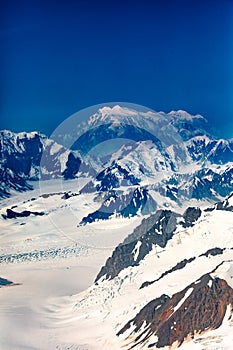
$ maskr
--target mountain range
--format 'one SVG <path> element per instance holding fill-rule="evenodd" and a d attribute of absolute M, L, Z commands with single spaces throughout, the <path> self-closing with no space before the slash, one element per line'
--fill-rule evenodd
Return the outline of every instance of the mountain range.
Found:
<path fill-rule="evenodd" d="M 58 270 L 53 281 L 57 292 L 58 279 L 63 286 L 63 279 L 73 265 L 76 280 L 77 268 L 81 268 L 84 256 L 92 256 L 96 266 L 95 255 L 99 250 L 102 263 L 91 286 L 77 294 L 77 290 L 62 298 L 45 300 L 43 295 L 42 315 L 48 319 L 48 326 L 41 327 L 43 321 L 40 317 L 40 332 L 51 329 L 46 345 L 40 348 L 104 350 L 135 349 L 228 350 L 232 348 L 233 301 L 233 140 L 216 139 L 211 133 L 207 121 L 200 115 L 193 116 L 183 111 L 162 112 L 140 111 L 116 105 L 103 107 L 80 123 L 75 124 L 68 135 L 66 127 L 50 138 L 37 132 L 26 132 L 16 133 L 5 130 L 0 132 L 0 194 L 2 206 L 0 219 L 2 232 L 0 262 L 9 273 L 0 277 L 0 287 L 5 293 L 8 287 L 20 286 L 24 289 L 24 283 L 17 283 L 18 271 L 23 277 L 30 271 L 26 286 L 41 271 L 47 287 L 51 288 L 50 273 L 58 263 Z M 38 334 L 38 321 L 34 334 Z M 37 319 L 35 315 L 29 320 Z"/>
<path fill-rule="evenodd" d="M 12 190 L 20 191 L 29 190 L 33 187 L 32 181 L 57 178 L 70 179 L 85 177 L 90 179 L 88 184 L 82 189 L 80 193 L 96 193 L 96 201 L 101 201 L 99 208 L 82 219 L 82 224 L 108 218 L 114 215 L 136 215 L 140 212 L 148 213 L 147 205 L 152 211 L 166 206 L 171 208 L 182 207 L 184 202 L 192 200 L 203 201 L 217 201 L 230 194 L 233 190 L 233 140 L 216 139 L 209 133 L 206 120 L 200 115 L 193 116 L 183 111 L 173 111 L 169 113 L 140 112 L 117 105 L 111 108 L 104 107 L 88 118 L 87 125 L 72 144 L 71 150 L 51 139 L 37 132 L 16 134 L 9 131 L 1 131 L 0 136 L 0 166 L 1 178 L 0 193 L 1 197 L 8 196 Z M 122 144 L 114 143 L 121 140 Z"/>

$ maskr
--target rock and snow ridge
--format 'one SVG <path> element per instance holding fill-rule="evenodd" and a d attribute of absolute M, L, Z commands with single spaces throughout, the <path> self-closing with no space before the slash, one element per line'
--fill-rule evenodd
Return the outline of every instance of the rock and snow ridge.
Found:
<path fill-rule="evenodd" d="M 163 208 L 165 204 L 170 208 L 174 208 L 189 200 L 193 199 L 198 201 L 205 200 L 212 202 L 219 200 L 233 192 L 233 147 L 232 140 L 214 140 L 207 130 L 207 122 L 201 115 L 193 116 L 183 111 L 173 111 L 167 114 L 161 113 L 138 111 L 117 105 L 112 107 L 108 106 L 101 108 L 89 118 L 90 131 L 82 135 L 76 144 L 77 147 L 81 147 L 81 153 L 87 153 L 90 147 L 94 147 L 99 141 L 117 138 L 128 138 L 129 140 L 112 154 L 108 156 L 104 156 L 96 161 L 93 157 L 93 165 L 101 175 L 101 181 L 97 177 L 82 191 L 91 192 L 97 190 L 98 193 L 107 192 L 107 198 L 111 197 L 113 191 L 114 195 L 121 196 L 122 186 L 119 190 L 119 185 L 124 184 L 125 178 L 118 174 L 123 172 L 140 184 L 141 191 L 146 188 L 148 192 L 157 203 L 157 208 Z M 111 217 L 100 213 L 102 209 L 100 205 L 98 215 L 94 213 L 88 222 Z M 100 168 L 101 160 L 104 171 Z"/>
<path fill-rule="evenodd" d="M 232 342 L 232 311 L 233 265 L 232 194 L 222 202 L 206 208 L 189 207 L 183 214 L 163 209 L 145 218 L 141 224 L 133 231 L 134 219 L 126 219 L 129 223 L 126 232 L 132 232 L 116 249 L 105 265 L 106 269 L 101 272 L 93 285 L 85 291 L 79 294 L 51 300 L 43 300 L 43 307 L 53 312 L 48 325 L 56 334 L 54 346 L 47 345 L 43 349 L 57 348 L 64 349 L 68 347 L 103 350 L 136 349 L 157 348 L 172 344 L 173 349 L 179 346 L 181 350 L 193 349 L 214 350 L 212 345 L 218 338 L 218 347 L 222 350 L 230 350 Z M 66 267 L 70 258 L 76 259 L 83 254 L 95 254 L 91 249 L 87 250 L 74 242 L 67 247 L 67 240 L 62 240 L 46 222 L 51 214 L 57 225 L 61 223 L 66 226 L 66 232 L 72 232 L 72 238 L 76 238 L 79 230 L 82 237 L 91 233 L 88 226 L 76 228 L 77 219 L 73 220 L 74 229 L 68 211 L 68 206 L 73 204 L 73 209 L 77 208 L 79 218 L 83 217 L 86 209 L 84 198 L 86 194 L 66 192 L 48 193 L 38 197 L 34 194 L 30 200 L 23 200 L 27 194 L 23 193 L 18 196 L 23 199 L 16 207 L 12 205 L 12 210 L 17 213 L 22 213 L 24 209 L 33 212 L 40 212 L 45 201 L 50 210 L 43 216 L 32 215 L 2 220 L 2 227 L 6 237 L 5 248 L 1 244 L 1 264 L 11 270 L 19 271 L 21 265 L 27 268 L 32 264 L 50 264 L 52 260 L 56 266 L 62 259 Z M 4 199 L 5 207 L 3 211 L 10 207 L 7 203 L 13 202 L 13 198 Z M 4 277 L 12 281 L 17 281 L 5 272 Z M 112 218 L 112 225 L 118 225 L 117 218 Z M 119 230 L 125 231 L 125 226 L 119 226 Z M 49 271 L 44 270 L 44 279 Z M 63 278 L 63 271 L 59 277 Z"/>
<path fill-rule="evenodd" d="M 165 204 L 172 209 L 191 199 L 198 200 L 218 201 L 233 191 L 233 151 L 232 140 L 214 140 L 208 133 L 206 129 L 207 121 L 199 115 L 193 116 L 183 111 L 173 111 L 167 114 L 162 112 L 138 111 L 118 105 L 112 107 L 107 106 L 102 108 L 88 119 L 89 129 L 82 134 L 72 147 L 75 151 L 68 150 L 54 141 L 36 132 L 16 134 L 8 131 L 2 131 L 0 136 L 1 152 L 0 168 L 1 176 L 1 196 L 8 196 L 11 189 L 18 191 L 27 190 L 32 188 L 26 180 L 32 180 L 61 177 L 68 179 L 88 175 L 92 175 L 92 181 L 83 189 L 82 193 L 96 192 L 97 200 L 103 198 L 102 202 L 97 213 L 93 212 L 88 219 L 83 218 L 84 223 L 108 218 L 115 214 L 120 215 L 125 199 L 130 195 L 132 200 L 137 186 L 140 193 L 147 193 L 147 198 L 143 194 L 142 201 L 147 200 L 150 208 L 163 208 Z M 84 156 L 94 145 L 103 142 L 106 137 L 110 139 L 128 137 L 128 142 L 109 155 L 95 159 L 95 155 Z M 139 204 L 136 211 L 134 205 L 128 209 L 129 216 L 148 212 Z M 117 201 L 115 208 L 111 211 L 105 210 L 109 202 Z M 90 166 L 86 164 L 85 160 L 89 162 Z M 84 155 L 83 160 L 80 154 Z"/>
<path fill-rule="evenodd" d="M 95 279 L 98 284 L 98 280 L 103 278 L 112 279 L 118 275 L 122 270 L 130 266 L 135 266 L 139 264 L 142 259 L 154 249 L 154 247 L 165 248 L 168 242 L 173 236 L 179 226 L 185 228 L 193 226 L 196 221 L 198 220 L 202 213 L 199 208 L 188 207 L 183 215 L 167 210 L 159 210 L 154 214 L 151 215 L 147 218 L 142 220 L 142 223 L 137 227 L 135 229 L 132 234 L 127 237 L 114 251 L 111 258 L 109 258 Z M 138 255 L 135 258 L 135 249 Z M 140 245 L 138 246 L 139 241 Z"/>
<path fill-rule="evenodd" d="M 176 293 L 171 297 L 164 295 L 151 301 L 131 320 L 118 332 L 117 336 L 124 335 L 125 331 L 132 332 L 125 338 L 129 340 L 128 345 L 128 349 L 132 349 L 141 346 L 148 348 L 162 348 L 166 346 L 171 346 L 175 343 L 178 348 L 188 338 L 193 339 L 204 332 L 217 329 L 221 326 L 228 309 L 229 308 L 228 322 L 233 319 L 233 290 L 224 279 L 217 277 L 211 277 L 211 273 L 207 273 L 181 291 Z"/>
<path fill-rule="evenodd" d="M 20 200 L 15 207 L 14 198 L 3 199 L 4 206 L 1 219 L 2 229 L 1 262 L 16 271 L 20 266 L 34 263 L 65 260 L 72 256 L 75 260 L 80 254 L 91 254 L 82 243 L 85 237 L 91 245 L 98 228 L 102 225 L 107 239 L 112 224 L 112 235 L 122 234 L 121 244 L 111 244 L 117 247 L 108 259 L 96 278 L 96 282 L 86 291 L 61 300 L 52 300 L 52 307 L 46 299 L 46 307 L 54 309 L 53 318 L 58 325 L 56 343 L 43 349 L 57 348 L 64 349 L 71 347 L 104 350 L 126 348 L 142 349 L 170 346 L 182 349 L 213 350 L 216 338 L 220 350 L 229 350 L 233 341 L 232 301 L 233 249 L 232 250 L 233 194 L 224 199 L 221 198 L 231 193 L 233 172 L 230 143 L 214 143 L 206 136 L 198 135 L 186 142 L 191 147 L 176 159 L 173 146 L 163 152 L 150 140 L 141 140 L 133 143 L 130 151 L 125 145 L 106 161 L 106 166 L 90 179 L 79 179 L 81 186 L 77 188 L 74 180 L 72 190 L 50 191 L 40 196 L 29 195 L 31 200 Z M 46 141 L 49 145 L 49 153 L 59 174 L 62 165 L 67 167 L 75 177 L 76 161 L 69 166 L 63 161 L 68 153 L 52 141 Z M 24 139 L 26 134 L 22 133 L 14 145 L 16 153 L 11 153 L 13 159 L 16 154 L 25 155 Z M 191 198 L 188 209 L 182 214 L 174 207 L 164 205 L 186 200 L 186 209 Z M 200 200 L 207 197 L 210 201 L 206 208 L 199 209 L 192 200 L 194 196 Z M 208 161 L 200 157 L 201 153 L 200 147 L 205 151 L 210 142 Z M 9 167 L 6 172 L 16 186 L 16 176 Z M 100 213 L 105 213 L 109 220 L 105 222 L 95 222 L 104 218 Z M 26 181 L 27 173 L 20 171 L 20 178 Z M 92 225 L 77 225 L 85 219 Z M 13 275 L 3 275 L 10 280 L 16 281 Z M 32 133 L 27 140 L 34 140 L 36 133 Z M 156 159 L 147 158 L 143 164 L 145 155 L 150 155 Z M 72 244 L 67 245 L 67 238 L 72 239 Z M 185 125 L 190 118 L 184 115 Z M 102 230 L 95 242 L 101 239 Z M 181 124 L 181 132 L 187 136 Z M 18 198 L 26 198 L 23 192 Z M 142 214 L 147 215 L 141 223 Z M 154 117 L 147 115 L 150 122 Z M 221 161 L 216 161 L 221 153 Z M 158 300 L 163 305 L 160 310 Z M 198 116 L 197 121 L 204 122 Z M 211 205 L 214 199 L 217 204 Z M 160 196 L 161 202 L 156 199 Z"/>
<path fill-rule="evenodd" d="M 78 152 L 73 152 L 56 143 L 56 142 L 37 132 L 25 133 L 27 132 L 15 133 L 5 130 L 0 132 L 0 173 L 1 177 L 0 190 L 0 197 L 4 197 L 9 196 L 12 189 L 20 192 L 32 189 L 32 185 L 29 185 L 27 181 L 36 181 L 42 179 L 47 179 L 61 177 L 65 179 L 73 179 L 81 168 L 88 173 L 93 173 L 93 169 L 83 163 L 81 167 L 82 160 Z"/>
<path fill-rule="evenodd" d="M 213 208 L 189 208 L 184 215 L 163 211 L 152 215 L 150 225 L 148 219 L 143 219 L 142 224 L 117 247 L 97 276 L 95 284 L 76 298 L 75 309 L 73 317 L 78 319 L 78 326 L 84 322 L 85 327 L 92 327 L 99 324 L 99 332 L 97 327 L 94 335 L 98 339 L 97 348 L 130 349 L 162 348 L 199 349 L 198 345 L 207 350 L 212 349 L 211 345 L 217 335 L 219 349 L 229 350 L 231 348 L 233 319 L 233 233 L 232 226 L 233 218 L 232 195 Z M 95 343 L 91 336 L 87 346 Z"/>

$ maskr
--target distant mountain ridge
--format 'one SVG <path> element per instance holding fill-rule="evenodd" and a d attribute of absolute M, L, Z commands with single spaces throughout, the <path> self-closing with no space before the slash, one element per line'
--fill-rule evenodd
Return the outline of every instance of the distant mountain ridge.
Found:
<path fill-rule="evenodd" d="M 191 199 L 199 200 L 217 201 L 233 192 L 233 140 L 216 140 L 210 135 L 205 118 L 199 115 L 193 116 L 184 111 L 173 111 L 169 113 L 144 111 L 138 111 L 117 105 L 112 107 L 107 106 L 99 109 L 97 113 L 90 116 L 82 133 L 77 136 L 70 150 L 43 135 L 36 132 L 16 134 L 8 131 L 2 131 L 0 135 L 0 162 L 1 182 L 0 193 L 2 197 L 9 195 L 11 190 L 22 191 L 32 188 L 27 181 L 32 180 L 58 178 L 71 179 L 82 176 L 91 176 L 91 180 L 81 191 L 81 193 L 95 192 L 97 201 L 102 200 L 98 210 L 83 218 L 82 224 L 110 218 L 115 215 L 136 215 L 148 212 L 147 207 L 153 210 L 167 206 L 171 208 L 178 206 Z M 111 153 L 102 155 L 97 152 L 90 152 L 95 145 L 100 145 L 107 140 L 111 142 L 118 138 L 125 140 L 124 144 L 120 146 Z M 136 194 L 137 205 L 133 199 Z M 70 133 L 76 133 L 75 127 Z M 108 204 L 111 198 L 111 205 Z"/>
<path fill-rule="evenodd" d="M 28 180 L 33 181 L 37 181 L 41 179 L 48 179 L 60 177 L 67 179 L 71 179 L 75 177 L 79 170 L 82 162 L 81 158 L 78 152 L 73 152 L 56 143 L 56 142 L 37 132 L 25 133 L 27 132 L 15 133 L 5 130 L 0 132 L 0 172 L 1 176 L 0 191 L 0 197 L 9 196 L 11 190 L 22 191 L 29 190 L 33 187 L 27 183 Z M 90 173 L 93 171 L 90 167 L 83 164 L 82 170 Z"/>

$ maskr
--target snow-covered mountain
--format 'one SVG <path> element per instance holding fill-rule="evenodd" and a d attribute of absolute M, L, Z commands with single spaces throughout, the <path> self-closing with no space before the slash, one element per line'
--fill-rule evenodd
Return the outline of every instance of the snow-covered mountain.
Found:
<path fill-rule="evenodd" d="M 212 164 L 224 164 L 230 162 L 232 162 L 233 158 L 233 139 L 227 140 L 221 139 L 217 140 L 213 140 L 206 136 L 198 136 L 200 137 L 195 137 L 186 142 L 186 146 L 190 155 L 194 161 L 200 161 L 209 162 Z"/>
<path fill-rule="evenodd" d="M 27 181 L 36 181 L 40 179 L 45 179 L 61 177 L 67 179 L 71 179 L 75 177 L 79 170 L 82 162 L 81 158 L 78 152 L 72 152 L 43 135 L 36 132 L 26 133 L 27 132 L 15 133 L 8 131 L 0 131 L 0 171 L 1 175 L 0 196 L 8 196 L 11 190 L 22 191 L 32 189 L 32 185 L 29 185 Z M 82 164 L 82 172 L 93 173 L 92 169 L 84 164 Z"/>
<path fill-rule="evenodd" d="M 103 168 L 107 169 L 106 176 L 102 181 L 112 186 L 110 179 L 115 177 L 116 168 L 122 169 L 130 175 L 140 180 L 140 186 L 147 186 L 148 191 L 153 190 L 165 197 L 165 202 L 167 197 L 176 202 L 194 198 L 199 200 L 203 198 L 215 200 L 229 194 L 233 190 L 232 183 L 233 147 L 232 140 L 216 140 L 211 136 L 207 121 L 200 115 L 193 116 L 184 111 L 173 111 L 166 114 L 162 112 L 157 113 L 149 111 L 137 111 L 133 109 L 116 105 L 112 107 L 107 106 L 100 109 L 88 119 L 89 130 L 83 133 L 73 145 L 83 154 L 88 152 L 99 143 L 120 138 L 125 140 L 124 144 L 108 155 L 92 154 L 92 163 L 96 170 L 102 174 Z"/>
<path fill-rule="evenodd" d="M 96 349 L 158 349 L 214 349 L 214 344 L 218 343 L 218 349 L 230 349 L 232 344 L 233 308 L 233 234 L 232 226 L 233 218 L 233 194 L 225 200 L 205 209 L 195 208 L 188 208 L 183 215 L 171 211 L 161 210 L 145 219 L 114 251 L 100 271 L 93 286 L 70 301 L 73 305 L 69 327 L 74 329 L 76 325 L 85 334 L 79 340 L 84 342 L 89 350 L 95 343 Z M 93 336 L 84 332 L 84 328 L 91 329 L 96 328 Z M 71 311 L 71 306 L 64 306 Z"/>
<path fill-rule="evenodd" d="M 110 191 L 107 195 L 101 196 L 101 200 L 102 204 L 96 211 L 92 212 L 82 219 L 81 224 L 85 224 L 90 223 L 101 220 L 104 220 L 115 217 L 131 217 L 137 215 L 146 215 L 152 212 L 157 208 L 157 204 L 148 192 L 149 191 L 145 188 L 136 187 L 135 189 L 132 189 L 126 193 L 120 193 L 116 191 Z M 94 200 L 98 201 L 99 199 L 97 196 Z"/>
<path fill-rule="evenodd" d="M 177 146 L 169 146 L 167 150 L 160 151 L 154 143 L 149 141 L 132 142 L 126 145 L 121 146 L 116 152 L 111 155 L 104 165 L 104 169 L 80 191 L 84 193 L 97 192 L 99 198 L 107 199 L 113 196 L 118 198 L 136 186 L 140 186 L 140 191 L 146 190 L 149 195 L 153 198 L 157 204 L 154 208 L 158 207 L 162 208 L 166 205 L 171 208 L 182 206 L 185 201 L 194 200 L 201 201 L 205 200 L 212 201 L 216 201 L 230 194 L 233 190 L 233 162 L 229 162 L 233 157 L 233 153 L 231 149 L 231 142 L 226 140 L 227 150 L 224 148 L 222 153 L 219 153 L 218 147 L 216 147 L 217 141 L 213 141 L 205 136 L 201 137 L 197 136 L 188 141 L 183 143 L 181 151 Z M 214 149 L 218 151 L 213 158 Z M 99 212 L 104 208 L 100 206 Z"/>
<path fill-rule="evenodd" d="M 76 189 L 76 182 L 66 180 L 64 192 L 55 192 L 52 186 L 57 180 L 49 181 L 45 194 L 37 196 L 35 189 L 29 193 L 22 193 L 3 200 L 0 219 L 1 227 L 1 247 L 0 262 L 4 271 L 0 298 L 3 297 L 1 311 L 2 326 L 5 336 L 1 341 L 2 349 L 13 348 L 37 347 L 43 350 L 55 349 L 82 348 L 89 350 L 148 349 L 178 347 L 182 350 L 214 350 L 217 344 L 219 350 L 230 350 L 232 342 L 233 252 L 233 232 L 232 228 L 233 216 L 233 194 L 220 202 L 205 208 L 188 207 L 183 214 L 165 209 L 149 214 L 142 221 L 142 217 L 126 217 L 121 219 L 114 217 L 110 220 L 77 227 L 77 223 L 91 211 L 87 204 L 92 202 L 95 193 L 79 193 L 81 189 L 89 179 L 84 179 L 77 192 L 68 190 L 71 185 Z M 87 286 L 79 293 L 79 285 L 86 278 L 87 270 L 81 266 L 89 266 L 90 258 L 97 274 L 94 282 L 86 291 Z M 6 333 L 10 323 L 13 330 L 11 334 Z M 110 247 L 116 246 L 112 253 Z M 98 273 L 97 268 L 102 265 Z"/>
<path fill-rule="evenodd" d="M 125 125 L 134 126 L 139 130 L 144 130 L 156 136 L 161 142 L 169 142 L 169 138 L 174 141 L 173 137 L 177 138 L 177 131 L 183 140 L 187 140 L 194 136 L 205 135 L 209 135 L 208 128 L 208 123 L 206 119 L 200 115 L 192 115 L 183 110 L 173 111 L 168 113 L 160 112 L 156 112 L 148 110 L 140 110 L 140 105 L 138 109 L 134 109 L 134 106 L 125 107 L 118 104 L 114 106 L 105 106 L 99 109 L 96 113 L 92 115 L 88 121 L 89 125 L 96 130 L 97 127 L 110 124 L 113 130 L 114 126 Z"/>
<path fill-rule="evenodd" d="M 3 183 L 2 190 L 5 196 L 13 189 L 13 196 L 1 199 L 0 223 L 1 229 L 0 262 L 5 274 L 1 274 L 0 284 L 4 285 L 0 292 L 3 337 L 0 341 L 1 349 L 17 349 L 34 348 L 42 350 L 57 349 L 74 349 L 101 350 L 175 348 L 179 346 L 181 350 L 217 350 L 230 350 L 232 344 L 233 310 L 233 233 L 232 229 L 233 215 L 233 181 L 232 140 L 216 140 L 205 130 L 206 122 L 201 116 L 191 116 L 185 112 L 155 113 L 141 112 L 138 118 L 135 111 L 117 107 L 101 111 L 87 120 L 89 127 L 80 136 L 82 140 L 80 149 L 69 150 L 55 141 L 37 133 L 24 133 L 16 134 L 4 131 L 1 135 L 1 167 Z M 98 142 L 101 149 L 102 141 L 104 150 L 90 150 Z M 32 179 L 35 189 L 28 192 L 16 193 L 32 186 Z M 114 144 L 114 136 L 118 141 L 120 134 L 124 143 Z M 104 149 L 108 136 L 112 147 Z M 101 135 L 99 142 L 95 135 Z M 10 324 L 12 332 L 8 334 Z"/>
<path fill-rule="evenodd" d="M 200 115 L 193 116 L 181 110 L 168 113 L 136 110 L 131 107 L 124 107 L 116 105 L 111 107 L 107 106 L 100 108 L 95 114 L 89 115 L 85 123 L 79 124 L 70 131 L 70 138 L 74 137 L 71 151 L 53 140 L 36 132 L 16 134 L 8 131 L 2 131 L 0 135 L 1 153 L 0 151 L 1 196 L 7 196 L 11 189 L 18 191 L 30 189 L 32 185 L 26 181 L 62 177 L 67 179 L 89 175 L 93 178 L 87 183 L 80 193 L 96 193 L 95 201 L 100 203 L 98 210 L 90 213 L 80 222 L 87 223 L 117 215 L 122 215 L 122 209 L 130 215 L 136 215 L 149 212 L 143 209 L 147 200 L 150 209 L 163 208 L 165 204 L 171 209 L 178 206 L 182 207 L 185 202 L 193 199 L 199 201 L 216 201 L 230 194 L 233 189 L 233 140 L 216 140 L 209 134 L 207 121 Z M 133 196 L 140 198 L 140 203 L 134 204 Z M 111 148 L 106 146 L 105 142 L 110 142 Z M 116 140 L 123 142 L 119 144 Z"/>

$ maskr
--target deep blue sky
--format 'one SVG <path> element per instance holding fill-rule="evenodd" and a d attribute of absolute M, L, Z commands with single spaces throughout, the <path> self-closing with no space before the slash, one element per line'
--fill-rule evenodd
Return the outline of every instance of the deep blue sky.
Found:
<path fill-rule="evenodd" d="M 97 1 L 58 1 L 1 1 L 0 18 L 0 43 L 1 47 L 0 66 L 0 129 L 7 128 L 15 131 L 36 130 L 49 134 L 67 117 L 83 108 L 99 103 L 111 101 L 125 101 L 144 105 L 157 111 L 162 110 L 167 112 L 173 109 L 183 109 L 189 112 L 203 114 L 226 137 L 233 137 L 233 0 L 187 1 Z"/>

